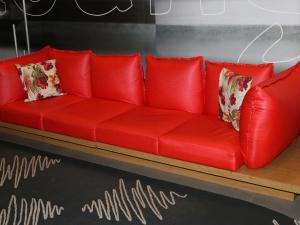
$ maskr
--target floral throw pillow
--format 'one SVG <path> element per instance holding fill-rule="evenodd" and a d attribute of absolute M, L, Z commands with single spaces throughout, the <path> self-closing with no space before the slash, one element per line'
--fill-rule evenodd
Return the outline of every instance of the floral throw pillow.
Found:
<path fill-rule="evenodd" d="M 33 64 L 23 65 L 16 64 L 16 66 L 19 71 L 21 81 L 24 89 L 27 93 L 28 98 L 24 100 L 28 102 L 44 99 L 50 97 L 63 95 L 60 84 L 60 80 L 57 72 L 56 65 L 56 61 L 57 60 L 53 59 Z"/>
<path fill-rule="evenodd" d="M 223 68 L 220 74 L 219 81 L 219 108 L 220 118 L 225 121 L 232 123 L 233 127 L 238 131 L 239 131 L 240 112 L 240 108 L 242 104 L 244 98 L 246 94 L 250 89 L 252 84 L 252 77 L 247 76 L 243 76 L 235 73 L 226 68 Z"/>

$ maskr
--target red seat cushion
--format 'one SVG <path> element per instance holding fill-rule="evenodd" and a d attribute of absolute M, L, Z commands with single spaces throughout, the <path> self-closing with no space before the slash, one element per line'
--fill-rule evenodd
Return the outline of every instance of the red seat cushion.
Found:
<path fill-rule="evenodd" d="M 92 84 L 93 96 L 100 98 L 125 102 L 138 105 L 144 105 L 144 86 L 143 71 L 141 59 L 141 56 L 137 54 L 133 55 L 96 55 L 92 54 Z"/>
<path fill-rule="evenodd" d="M 35 53 L 20 57 L 3 61 L 0 64 L 0 105 L 2 105 L 22 99 L 25 99 L 26 96 L 21 82 L 19 73 L 16 67 L 16 64 L 21 64 L 23 65 L 31 63 L 35 63 L 43 61 L 48 59 L 48 55 L 49 47 L 46 47 L 41 50 Z"/>
<path fill-rule="evenodd" d="M 241 152 L 239 137 L 239 133 L 234 130 L 231 125 L 224 122 L 213 116 L 200 115 L 188 121 L 161 137 L 159 143 L 159 155 L 165 156 L 177 159 L 201 164 L 223 169 L 234 170 L 232 171 L 239 169 L 243 163 Z"/>
<path fill-rule="evenodd" d="M 179 110 L 194 113 L 202 113 L 204 106 L 203 102 L 204 98 L 203 85 L 203 61 L 202 57 L 186 58 L 156 58 L 151 56 L 147 56 L 146 61 L 147 61 L 146 84 L 146 99 L 148 105 L 161 108 Z"/>
<path fill-rule="evenodd" d="M 51 48 L 49 52 L 49 57 L 52 59 L 56 59 L 56 63 L 57 71 L 59 75 L 61 82 L 62 89 L 65 93 L 87 98 L 91 97 L 91 87 L 90 64 L 90 57 L 91 51 L 87 51 L 83 52 L 73 51 L 59 50 Z"/>
<path fill-rule="evenodd" d="M 253 64 L 246 64 L 226 63 L 222 63 L 206 61 L 206 83 L 205 106 L 206 110 L 205 110 L 207 114 L 215 115 L 219 115 L 218 94 L 218 86 L 220 73 L 223 68 L 226 68 L 236 73 L 246 76 L 251 76 L 253 79 L 252 87 L 270 78 L 274 75 L 273 70 L 274 67 L 273 64 L 261 64 L 257 65 Z"/>
<path fill-rule="evenodd" d="M 193 114 L 186 113 L 181 111 L 167 110 L 145 107 L 139 107 L 131 111 L 123 114 L 105 122 L 98 124 L 96 132 L 97 140 L 104 143 L 115 145 L 150 153 L 157 154 L 158 152 L 158 138 L 163 134 L 173 129 L 193 116 Z"/>
<path fill-rule="evenodd" d="M 29 127 L 43 130 L 43 124 L 42 117 L 47 113 L 52 111 L 61 109 L 72 104 L 83 100 L 82 98 L 70 95 L 64 95 L 66 96 L 55 97 L 33 102 L 25 102 L 22 100 L 7 104 L 2 107 L 0 113 L 0 120 L 6 122 L 20 125 Z"/>
<path fill-rule="evenodd" d="M 136 107 L 131 104 L 113 101 L 101 100 L 102 99 L 91 98 L 65 108 L 51 112 L 45 115 L 43 119 L 44 125 L 45 130 L 61 134 L 95 141 L 96 139 L 95 131 L 96 129 L 97 123 L 107 120 L 122 113 L 126 112 Z"/>

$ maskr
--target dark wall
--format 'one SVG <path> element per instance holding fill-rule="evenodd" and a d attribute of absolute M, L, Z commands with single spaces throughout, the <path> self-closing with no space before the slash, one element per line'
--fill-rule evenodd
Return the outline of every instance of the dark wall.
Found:
<path fill-rule="evenodd" d="M 77 0 L 82 12 L 73 0 L 41 0 L 36 3 L 26 0 L 29 13 L 36 14 L 46 13 L 55 1 L 53 9 L 44 16 L 28 16 L 31 45 L 33 49 L 37 49 L 47 44 L 60 48 L 79 49 L 92 49 L 97 52 L 108 53 L 126 53 L 131 52 L 152 53 L 164 56 L 188 56 L 201 55 L 211 60 L 254 63 L 274 62 L 277 71 L 288 67 L 300 60 L 300 0 L 159 0 L 110 0 Z M 0 0 L 0 47 L 13 48 L 13 43 L 11 25 L 16 22 L 19 41 L 21 50 L 25 48 L 24 27 L 22 14 L 16 5 L 20 0 Z M 3 1 L 7 2 L 8 13 L 1 17 L 1 5 Z M 107 12 L 116 7 L 111 13 L 102 16 L 88 15 L 82 11 L 92 14 L 99 14 Z M 1 50 L 0 57 L 4 57 Z M 150 11 L 156 14 L 151 16 Z"/>
<path fill-rule="evenodd" d="M 36 1 L 26 0 L 26 7 L 30 20 L 35 21 L 68 21 L 75 22 L 73 21 L 86 22 L 96 22 L 141 23 L 150 24 L 155 22 L 155 17 L 149 14 L 150 8 L 150 4 L 148 0 L 42 0 Z M 1 0 L 0 3 L 5 4 L 7 9 L 7 13 L 0 17 L 0 21 L 14 21 L 23 19 L 22 8 L 22 0 Z M 155 6 L 153 3 L 152 5 L 153 11 Z M 2 6 L 2 11 L 4 10 Z"/>
<path fill-rule="evenodd" d="M 77 22 L 56 22 L 49 21 L 41 23 L 39 22 L 30 22 L 30 33 L 31 42 L 38 48 L 49 44 L 57 48 L 78 50 L 91 49 L 100 53 L 132 53 L 136 52 L 147 53 L 154 53 L 155 49 L 156 27 L 154 24 L 128 23 L 109 23 Z M 23 31 L 20 31 L 21 36 L 25 35 Z"/>
<path fill-rule="evenodd" d="M 150 5 L 151 5 L 154 12 L 154 3 L 150 4 L 148 0 L 46 0 L 41 0 L 38 2 L 33 2 L 26 0 L 31 48 L 34 50 L 49 44 L 57 48 L 80 49 L 92 49 L 97 52 L 108 53 L 118 52 L 123 53 L 135 52 L 152 53 L 155 49 L 155 16 L 150 15 Z M 25 32 L 21 4 L 22 0 L 6 0 L 5 3 L 7 11 L 5 15 L 0 16 L 0 46 L 13 46 L 12 24 L 16 25 L 19 46 L 21 50 L 26 48 L 25 37 Z"/>

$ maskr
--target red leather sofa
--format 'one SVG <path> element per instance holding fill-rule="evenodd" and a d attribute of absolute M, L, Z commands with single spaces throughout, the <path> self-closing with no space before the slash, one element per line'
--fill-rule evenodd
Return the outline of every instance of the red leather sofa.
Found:
<path fill-rule="evenodd" d="M 46 47 L 38 52 L 22 57 L 0 62 L 0 121 L 102 143 L 124 147 L 130 149 L 229 170 L 236 171 L 244 164 L 250 168 L 260 168 L 271 162 L 279 154 L 299 135 L 300 127 L 300 64 L 274 76 L 272 63 L 258 65 L 206 62 L 206 68 L 204 72 L 202 57 L 188 58 L 158 58 L 151 56 L 146 56 L 146 68 L 145 79 L 140 55 L 96 55 L 90 51 L 80 52 L 59 50 Z M 47 59 L 55 59 L 63 90 L 67 95 L 29 103 L 24 102 L 25 94 L 15 64 L 25 64 L 43 61 Z M 218 116 L 218 82 L 220 71 L 225 67 L 238 73 L 253 76 L 253 87 L 246 96 L 242 107 L 240 132 L 235 131 L 231 125 L 220 120 Z"/>

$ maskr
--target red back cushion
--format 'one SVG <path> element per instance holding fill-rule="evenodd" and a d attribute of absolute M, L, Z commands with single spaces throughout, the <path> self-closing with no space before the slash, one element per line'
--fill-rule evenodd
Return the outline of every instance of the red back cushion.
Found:
<path fill-rule="evenodd" d="M 16 64 L 20 64 L 23 65 L 31 63 L 35 63 L 43 61 L 48 59 L 48 52 L 50 47 L 48 46 L 37 52 L 24 56 L 3 61 L 0 64 L 0 105 L 2 105 L 16 101 L 16 100 L 25 99 L 26 96 L 21 82 L 19 73 L 16 67 Z"/>
<path fill-rule="evenodd" d="M 206 113 L 213 115 L 218 115 L 219 111 L 218 104 L 218 86 L 220 73 L 223 68 L 226 68 L 238 74 L 241 74 L 245 76 L 251 76 L 253 79 L 252 87 L 270 78 L 274 75 L 273 71 L 274 67 L 273 64 L 261 64 L 257 65 L 251 64 L 244 64 L 226 63 L 222 63 L 206 61 L 206 85 L 205 103 Z"/>
<path fill-rule="evenodd" d="M 133 104 L 140 105 L 144 104 L 144 85 L 142 64 L 141 60 L 141 56 L 137 54 L 133 55 L 97 55 L 93 54 L 91 66 L 92 70 L 92 88 L 93 96 L 100 98 L 119 101 L 125 102 Z"/>
<path fill-rule="evenodd" d="M 242 149 L 242 153 L 245 160 L 245 164 L 251 168 L 258 168 L 263 166 L 270 162 L 290 144 L 294 139 L 298 137 L 300 130 L 300 64 L 297 64 L 296 66 L 277 75 L 273 78 L 267 81 L 262 83 L 249 91 L 244 101 L 241 114 L 241 128 L 240 137 Z"/>
<path fill-rule="evenodd" d="M 51 48 L 49 52 L 50 59 L 56 59 L 57 71 L 61 81 L 61 85 L 63 92 L 81 97 L 87 97 L 87 98 L 91 97 L 91 86 L 90 63 L 90 57 L 91 51 L 87 51 L 81 52 L 75 51 L 59 50 Z"/>
<path fill-rule="evenodd" d="M 158 58 L 151 56 L 147 56 L 146 59 L 147 63 L 146 82 L 146 99 L 148 105 L 161 108 L 179 110 L 194 113 L 202 113 L 204 108 L 203 85 L 203 57 L 185 58 Z"/>

